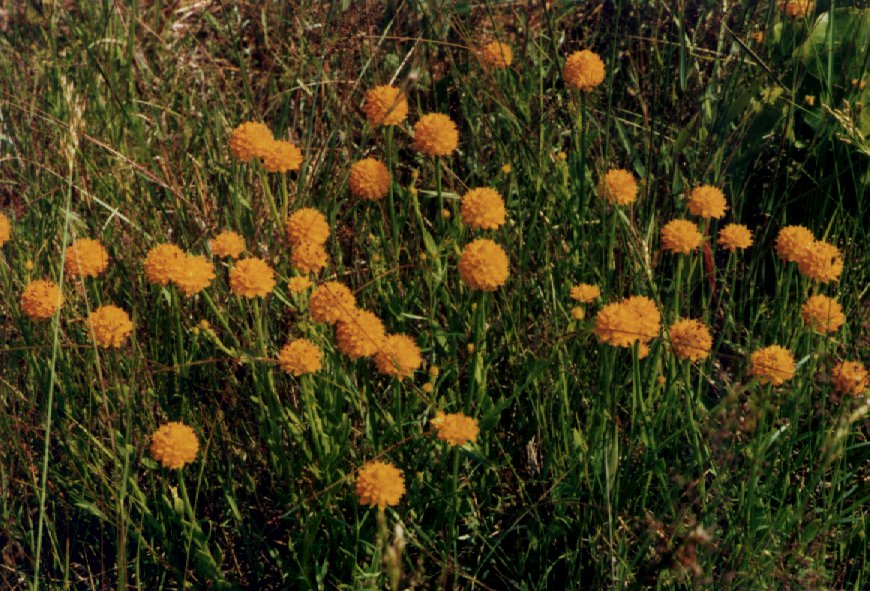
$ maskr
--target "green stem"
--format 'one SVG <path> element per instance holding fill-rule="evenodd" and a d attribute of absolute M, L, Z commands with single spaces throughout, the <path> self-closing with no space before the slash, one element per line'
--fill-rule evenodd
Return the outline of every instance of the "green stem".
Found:
<path fill-rule="evenodd" d="M 393 251 L 393 258 L 397 266 L 399 263 L 399 255 L 400 251 L 399 240 L 399 227 L 397 221 L 397 214 L 395 206 L 394 189 L 394 159 L 393 134 L 394 126 L 390 125 L 385 127 L 386 158 L 390 179 L 388 197 L 388 203 L 391 231 Z"/>

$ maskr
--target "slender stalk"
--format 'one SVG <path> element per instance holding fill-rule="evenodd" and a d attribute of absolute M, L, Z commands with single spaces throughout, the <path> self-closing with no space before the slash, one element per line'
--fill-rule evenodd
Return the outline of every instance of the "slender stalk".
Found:
<path fill-rule="evenodd" d="M 387 167 L 390 175 L 390 180 L 388 196 L 388 203 L 394 261 L 398 266 L 400 253 L 399 236 L 399 227 L 397 221 L 397 214 L 395 205 L 394 190 L 394 147 L 393 142 L 394 126 L 385 126 L 384 134 L 385 138 Z"/>

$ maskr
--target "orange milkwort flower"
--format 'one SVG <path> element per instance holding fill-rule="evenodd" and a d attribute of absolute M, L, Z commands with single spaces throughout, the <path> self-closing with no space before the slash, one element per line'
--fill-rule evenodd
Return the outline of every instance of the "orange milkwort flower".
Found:
<path fill-rule="evenodd" d="M 845 321 L 845 317 L 841 306 L 836 300 L 827 296 L 819 294 L 812 296 L 804 303 L 801 314 L 804 321 L 810 328 L 824 334 L 830 334 L 837 331 L 841 327 Z"/>
<path fill-rule="evenodd" d="M 570 312 L 572 318 L 577 321 L 582 321 L 585 317 L 585 309 L 581 306 L 574 306 Z"/>
<path fill-rule="evenodd" d="M 596 315 L 594 333 L 599 342 L 626 348 L 632 347 L 635 342 L 646 343 L 656 337 L 660 329 L 661 315 L 654 302 L 644 296 L 633 296 L 625 300 L 605 305 Z"/>
<path fill-rule="evenodd" d="M 460 208 L 461 219 L 464 224 L 474 229 L 484 229 L 489 230 L 496 229 L 505 223 L 506 211 L 503 199 L 496 189 L 485 187 L 470 190 L 462 197 Z"/>
<path fill-rule="evenodd" d="M 323 245 L 327 240 L 330 234 L 329 226 L 325 216 L 318 210 L 311 208 L 302 208 L 290 215 L 286 223 L 288 236 L 291 245 L 296 246 L 305 243 Z"/>
<path fill-rule="evenodd" d="M 505 284 L 509 276 L 509 263 L 507 255 L 500 245 L 488 239 L 477 239 L 468 244 L 462 252 L 458 267 L 462 280 L 472 288 L 484 291 L 494 291 Z"/>
<path fill-rule="evenodd" d="M 104 348 L 118 348 L 125 342 L 132 332 L 133 325 L 127 312 L 115 305 L 105 305 L 98 308 L 87 317 L 87 321 L 97 345 Z"/>
<path fill-rule="evenodd" d="M 761 384 L 771 384 L 777 387 L 792 378 L 795 372 L 796 366 L 793 356 L 787 349 L 777 345 L 772 345 L 759 350 L 752 353 L 750 359 L 750 375 L 758 378 Z"/>
<path fill-rule="evenodd" d="M 290 292 L 295 293 L 301 293 L 305 291 L 311 287 L 312 283 L 308 277 L 304 276 L 294 276 L 288 280 L 288 284 L 287 285 Z"/>
<path fill-rule="evenodd" d="M 303 158 L 301 150 L 292 142 L 283 140 L 276 140 L 266 144 L 260 156 L 264 167 L 269 173 L 285 173 L 289 171 L 296 171 L 300 169 Z"/>
<path fill-rule="evenodd" d="M 408 105 L 406 97 L 399 88 L 384 85 L 372 88 L 366 94 L 363 109 L 370 125 L 374 127 L 382 125 L 387 126 L 398 125 L 405 121 L 408 111 Z"/>
<path fill-rule="evenodd" d="M 302 273 L 317 273 L 326 267 L 328 260 L 328 256 L 323 245 L 309 242 L 303 242 L 293 247 L 290 260 L 293 268 Z"/>
<path fill-rule="evenodd" d="M 600 290 L 599 286 L 583 283 L 571 287 L 570 292 L 570 297 L 574 300 L 583 303 L 589 303 L 600 297 Z"/>
<path fill-rule="evenodd" d="M 475 442 L 479 433 L 479 428 L 476 420 L 461 413 L 454 413 L 446 414 L 439 411 L 431 422 L 436 430 L 438 439 L 446 442 L 451 446 L 462 446 L 469 442 Z"/>
<path fill-rule="evenodd" d="M 337 322 L 336 336 L 337 348 L 343 353 L 353 360 L 374 355 L 382 349 L 386 336 L 384 327 L 380 319 L 370 311 L 356 309 L 345 319 Z"/>
<path fill-rule="evenodd" d="M 385 165 L 375 158 L 366 158 L 353 164 L 350 169 L 348 181 L 351 192 L 356 197 L 368 200 L 380 200 L 389 193 L 391 178 L 389 171 Z"/>
<path fill-rule="evenodd" d="M 716 187 L 708 185 L 703 185 L 693 189 L 690 194 L 688 205 L 689 211 L 694 215 L 699 216 L 705 219 L 721 219 L 725 214 L 725 210 L 728 209 L 726 199 L 722 191 Z"/>
<path fill-rule="evenodd" d="M 159 427 L 151 437 L 150 448 L 152 457 L 166 468 L 179 469 L 195 460 L 199 449 L 199 443 L 196 434 L 192 428 L 180 422 L 169 422 Z"/>
<path fill-rule="evenodd" d="M 787 16 L 794 19 L 808 16 L 814 10 L 815 6 L 814 0 L 781 0 L 779 4 L 781 8 Z"/>
<path fill-rule="evenodd" d="M 410 336 L 400 334 L 386 336 L 381 348 L 375 355 L 375 363 L 380 373 L 397 377 L 401 379 L 413 376 L 414 371 L 418 369 L 423 362 L 420 350 L 416 343 Z"/>
<path fill-rule="evenodd" d="M 272 133 L 267 126 L 262 123 L 256 122 L 244 122 L 235 128 L 231 134 L 229 142 L 230 148 L 234 156 L 239 160 L 246 163 L 256 157 L 262 157 L 268 144 L 274 141 Z"/>
<path fill-rule="evenodd" d="M 173 269 L 173 274 L 171 279 L 186 296 L 190 297 L 198 293 L 210 285 L 211 281 L 215 278 L 214 267 L 204 256 L 196 255 L 186 254 L 180 265 Z"/>
<path fill-rule="evenodd" d="M 634 176 L 630 171 L 622 169 L 611 169 L 602 177 L 599 183 L 599 193 L 606 198 L 609 203 L 616 205 L 629 205 L 637 200 L 638 185 Z"/>
<path fill-rule="evenodd" d="M 722 228 L 719 233 L 719 237 L 717 243 L 724 248 L 733 252 L 739 249 L 746 249 L 752 245 L 752 235 L 750 231 L 746 226 L 740 224 L 732 223 Z"/>
<path fill-rule="evenodd" d="M 797 262 L 801 255 L 815 240 L 813 233 L 805 227 L 797 225 L 783 227 L 779 233 L 775 242 L 775 250 L 777 255 L 783 260 L 787 262 Z"/>
<path fill-rule="evenodd" d="M 223 231 L 213 238 L 210 242 L 210 247 L 213 254 L 218 257 L 228 257 L 233 259 L 237 259 L 245 249 L 245 242 L 242 236 L 235 232 L 231 231 Z"/>
<path fill-rule="evenodd" d="M 21 296 L 21 305 L 22 309 L 27 316 L 34 320 L 43 320 L 51 318 L 60 308 L 63 304 L 64 300 L 63 295 L 58 287 L 54 282 L 47 280 L 37 280 L 28 284 L 25 288 Z"/>
<path fill-rule="evenodd" d="M 860 362 L 854 361 L 845 361 L 836 365 L 832 370 L 832 379 L 834 390 L 840 393 L 855 396 L 862 396 L 870 384 L 870 376 L 865 368 Z"/>
<path fill-rule="evenodd" d="M 356 298 L 348 287 L 338 282 L 330 281 L 318 286 L 312 293 L 309 300 L 309 310 L 314 321 L 332 324 L 348 319 L 357 308 Z"/>
<path fill-rule="evenodd" d="M 405 492 L 404 478 L 402 472 L 392 464 L 379 461 L 366 462 L 359 470 L 355 482 L 355 489 L 360 505 L 366 505 L 384 510 L 388 506 L 397 505 Z"/>
<path fill-rule="evenodd" d="M 458 131 L 454 122 L 446 115 L 437 113 L 423 115 L 414 127 L 414 148 L 428 156 L 449 156 L 455 151 L 458 145 Z"/>
<path fill-rule="evenodd" d="M 263 297 L 271 293 L 276 283 L 274 270 L 262 259 L 252 257 L 238 261 L 230 272 L 229 279 L 231 290 L 235 293 L 246 298 Z"/>
<path fill-rule="evenodd" d="M 0 247 L 10 240 L 11 234 L 11 225 L 8 217 L 4 214 L 0 212 Z"/>
<path fill-rule="evenodd" d="M 322 350 L 310 341 L 301 337 L 292 341 L 284 345 L 280 351 L 278 357 L 278 361 L 282 370 L 297 377 L 306 374 L 317 373 L 322 367 Z"/>
<path fill-rule="evenodd" d="M 712 337 L 706 325 L 702 321 L 691 319 L 682 319 L 671 325 L 668 331 L 671 345 L 677 357 L 681 359 L 686 359 L 694 362 L 708 357 L 712 346 Z"/>
<path fill-rule="evenodd" d="M 147 254 L 143 265 L 145 272 L 146 278 L 150 283 L 162 286 L 167 285 L 177 273 L 178 268 L 185 262 L 185 253 L 178 247 L 172 244 L 164 243 L 151 248 Z"/>
<path fill-rule="evenodd" d="M 496 41 L 491 41 L 478 49 L 477 54 L 479 60 L 485 69 L 491 70 L 508 68 L 512 63 L 513 59 L 512 49 L 509 45 Z"/>
<path fill-rule="evenodd" d="M 810 279 L 821 283 L 836 282 L 843 271 L 844 263 L 839 249 L 835 246 L 824 241 L 815 241 L 800 253 L 797 262 L 799 272 L 804 276 Z"/>
<path fill-rule="evenodd" d="M 605 80 L 606 68 L 599 55 L 589 50 L 574 51 L 566 60 L 563 70 L 563 77 L 568 87 L 586 92 L 591 92 Z"/>
<path fill-rule="evenodd" d="M 65 271 L 72 276 L 91 277 L 97 277 L 107 269 L 109 260 L 108 253 L 105 248 L 98 240 L 88 239 L 79 239 L 72 243 L 66 250 L 64 263 Z"/>
<path fill-rule="evenodd" d="M 678 254 L 689 254 L 701 245 L 703 238 L 695 223 L 685 220 L 677 219 L 670 222 L 661 229 L 661 240 L 663 249 Z"/>

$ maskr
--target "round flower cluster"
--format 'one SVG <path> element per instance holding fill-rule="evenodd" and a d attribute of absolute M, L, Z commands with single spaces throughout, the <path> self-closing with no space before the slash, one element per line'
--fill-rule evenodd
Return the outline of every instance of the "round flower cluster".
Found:
<path fill-rule="evenodd" d="M 391 177 L 387 167 L 381 162 L 374 158 L 366 158 L 353 164 L 350 169 L 348 180 L 351 192 L 356 197 L 368 200 L 379 200 L 386 196 L 389 192 Z"/>
<path fill-rule="evenodd" d="M 183 293 L 188 297 L 195 295 L 210 285 L 211 281 L 215 278 L 214 267 L 204 256 L 198 255 L 185 254 L 180 264 L 173 271 L 171 279 L 179 289 Z"/>
<path fill-rule="evenodd" d="M 419 347 L 412 338 L 406 335 L 398 334 L 387 336 L 384 341 L 374 360 L 379 372 L 385 375 L 395 376 L 401 379 L 411 377 L 415 371 L 421 366 L 423 361 Z"/>
<path fill-rule="evenodd" d="M 248 258 L 238 262 L 230 272 L 229 279 L 231 290 L 242 297 L 250 298 L 267 296 L 272 291 L 276 283 L 274 270 L 264 261 L 258 258 Z"/>
<path fill-rule="evenodd" d="M 327 255 L 324 245 L 330 234 L 329 226 L 325 217 L 322 213 L 312 208 L 303 208 L 293 213 L 287 220 L 287 230 L 289 240 L 292 246 L 291 263 L 296 269 L 304 273 L 314 273 L 319 271 L 327 265 Z"/>
<path fill-rule="evenodd" d="M 98 308 L 86 317 L 97 346 L 105 348 L 119 348 L 131 334 L 133 325 L 127 312 L 115 305 L 105 305 Z"/>
<path fill-rule="evenodd" d="M 760 384 L 771 384 L 777 387 L 792 378 L 795 372 L 796 366 L 793 356 L 787 349 L 777 345 L 772 345 L 752 353 L 750 359 L 750 375 L 759 379 Z"/>
<path fill-rule="evenodd" d="M 611 169 L 602 177 L 599 183 L 599 193 L 604 196 L 607 201 L 615 205 L 627 205 L 636 201 L 638 190 L 638 185 L 634 176 L 630 171 L 623 169 Z"/>
<path fill-rule="evenodd" d="M 801 274 L 810 279 L 821 283 L 836 282 L 842 273 L 844 264 L 840 250 L 835 246 L 824 241 L 814 241 L 809 247 L 803 250 L 797 261 L 798 269 Z"/>
<path fill-rule="evenodd" d="M 805 302 L 802 308 L 802 317 L 805 323 L 812 329 L 825 334 L 829 334 L 835 332 L 842 326 L 845 321 L 845 317 L 843 313 L 842 308 L 836 300 L 824 295 L 813 295 Z"/>
<path fill-rule="evenodd" d="M 213 255 L 219 257 L 228 257 L 233 259 L 237 259 L 245 249 L 245 242 L 242 236 L 235 232 L 231 231 L 223 231 L 212 239 L 209 244 Z"/>
<path fill-rule="evenodd" d="M 11 234 L 11 226 L 10 222 L 8 218 L 4 213 L 0 213 L 0 247 L 10 240 Z"/>
<path fill-rule="evenodd" d="M 722 228 L 719 232 L 719 237 L 717 243 L 724 248 L 733 252 L 739 249 L 746 249 L 752 245 L 752 235 L 750 231 L 746 226 L 740 224 L 732 223 Z"/>
<path fill-rule="evenodd" d="M 512 63 L 513 59 L 512 49 L 509 45 L 496 41 L 492 41 L 481 47 L 478 51 L 478 58 L 484 67 L 491 70 L 508 68 Z"/>
<path fill-rule="evenodd" d="M 699 231 L 696 224 L 687 220 L 682 220 L 678 219 L 667 223 L 661 230 L 661 235 L 662 247 L 666 250 L 674 253 L 683 254 L 689 254 L 700 246 L 703 239 L 702 235 Z"/>
<path fill-rule="evenodd" d="M 97 240 L 87 239 L 79 239 L 71 244 L 66 250 L 64 264 L 65 271 L 71 276 L 92 277 L 97 277 L 107 269 L 109 260 L 108 253 L 104 246 Z"/>
<path fill-rule="evenodd" d="M 63 303 L 64 299 L 62 294 L 58 287 L 54 282 L 47 280 L 37 280 L 28 284 L 22 293 L 20 302 L 22 309 L 27 316 L 34 320 L 44 320 L 50 318 L 59 310 Z"/>
<path fill-rule="evenodd" d="M 801 257 L 804 251 L 815 242 L 815 238 L 812 232 L 805 227 L 797 225 L 783 227 L 778 234 L 774 247 L 776 254 L 783 260 L 787 262 L 797 262 Z"/>
<path fill-rule="evenodd" d="M 386 337 L 384 325 L 376 315 L 369 311 L 357 309 L 337 323 L 336 340 L 338 349 L 352 360 L 375 355 L 382 347 Z"/>
<path fill-rule="evenodd" d="M 265 124 L 258 122 L 244 122 L 235 128 L 232 132 L 229 141 L 230 148 L 234 156 L 239 160 L 243 162 L 248 162 L 256 157 L 261 157 L 265 152 L 265 148 L 274 140 L 272 132 Z"/>
<path fill-rule="evenodd" d="M 589 284 L 582 283 L 571 287 L 570 292 L 570 297 L 574 300 L 583 303 L 589 303 L 600 297 L 600 289 L 598 286 Z"/>
<path fill-rule="evenodd" d="M 448 156 L 455 151 L 458 145 L 458 131 L 454 122 L 446 115 L 437 113 L 423 115 L 414 127 L 414 145 L 417 150 L 429 156 Z"/>
<path fill-rule="evenodd" d="M 573 319 L 577 321 L 582 321 L 585 317 L 585 309 L 581 306 L 575 306 L 570 310 L 570 314 Z"/>
<path fill-rule="evenodd" d="M 389 506 L 393 506 L 398 504 L 405 492 L 404 478 L 402 472 L 392 464 L 379 461 L 372 461 L 364 464 L 358 472 L 355 483 L 355 490 L 361 505 L 367 505 L 371 507 L 377 507 L 382 510 Z"/>
<path fill-rule="evenodd" d="M 805 17 L 811 14 L 815 7 L 815 0 L 781 0 L 779 4 L 781 8 L 788 17 L 795 18 Z"/>
<path fill-rule="evenodd" d="M 860 362 L 854 361 L 845 361 L 836 365 L 832 371 L 832 379 L 834 390 L 840 393 L 855 396 L 861 396 L 867 389 L 870 384 L 870 376 L 868 372 Z"/>
<path fill-rule="evenodd" d="M 707 219 L 719 219 L 723 217 L 727 208 L 727 203 L 723 192 L 718 188 L 708 185 L 703 185 L 693 189 L 690 194 L 688 205 L 689 210 L 691 214 Z"/>
<path fill-rule="evenodd" d="M 583 50 L 572 53 L 567 59 L 563 68 L 563 77 L 568 87 L 586 92 L 591 92 L 604 81 L 606 72 L 605 66 L 599 55 L 589 50 Z"/>
<path fill-rule="evenodd" d="M 408 111 L 407 99 L 400 89 L 390 86 L 377 86 L 366 93 L 363 109 L 370 125 L 376 127 L 381 125 L 388 126 L 401 124 L 406 119 Z"/>
<path fill-rule="evenodd" d="M 294 247 L 292 251 L 290 260 L 293 267 L 300 272 L 305 273 L 317 273 L 326 267 L 328 260 L 328 256 L 323 245 L 306 242 Z"/>
<path fill-rule="evenodd" d="M 471 228 L 489 230 L 496 229 L 505 223 L 506 212 L 504 202 L 497 190 L 485 187 L 471 190 L 462 197 L 460 211 L 462 222 Z"/>
<path fill-rule="evenodd" d="M 292 341 L 284 345 L 280 351 L 278 357 L 278 363 L 282 370 L 297 377 L 306 374 L 317 373 L 322 367 L 322 350 L 309 340 L 300 338 Z"/>
<path fill-rule="evenodd" d="M 643 296 L 633 296 L 623 301 L 611 303 L 603 307 L 596 316 L 594 332 L 599 342 L 621 347 L 631 347 L 636 342 L 646 344 L 658 335 L 660 328 L 661 314 L 653 301 Z"/>
<path fill-rule="evenodd" d="M 150 448 L 152 457 L 166 468 L 179 469 L 194 461 L 198 452 L 199 446 L 198 438 L 192 428 L 180 422 L 169 422 L 159 427 L 151 437 Z"/>
<path fill-rule="evenodd" d="M 287 284 L 288 288 L 291 293 L 301 293 L 305 291 L 310 288 L 312 284 L 311 280 L 307 277 L 303 276 L 295 276 L 288 280 Z"/>
<path fill-rule="evenodd" d="M 507 255 L 501 246 L 491 240 L 485 239 L 477 239 L 468 244 L 462 252 L 458 267 L 462 280 L 472 288 L 484 291 L 494 291 L 499 287 L 505 284 L 509 276 L 509 263 Z"/>
<path fill-rule="evenodd" d="M 186 254 L 178 247 L 172 244 L 164 243 L 156 246 L 149 250 L 144 261 L 143 266 L 145 271 L 146 279 L 151 283 L 162 286 L 167 285 L 178 274 L 178 270 L 185 262 Z"/>
<path fill-rule="evenodd" d="M 357 309 L 356 299 L 351 290 L 341 283 L 330 281 L 319 285 L 311 294 L 309 300 L 309 308 L 313 321 L 333 324 L 346 319 Z"/>
<path fill-rule="evenodd" d="M 668 331 L 671 345 L 677 357 L 694 362 L 708 357 L 712 346 L 712 338 L 708 328 L 701 321 L 693 319 L 682 319 L 671 325 Z"/>
<path fill-rule="evenodd" d="M 479 433 L 479 428 L 476 420 L 461 413 L 452 413 L 446 414 L 439 411 L 431 422 L 436 430 L 438 439 L 446 442 L 451 446 L 462 446 L 469 442 L 475 442 Z"/>
<path fill-rule="evenodd" d="M 292 142 L 283 140 L 276 140 L 266 144 L 260 156 L 264 167 L 268 172 L 275 173 L 285 173 L 289 171 L 295 171 L 300 169 L 303 158 L 301 150 Z"/>

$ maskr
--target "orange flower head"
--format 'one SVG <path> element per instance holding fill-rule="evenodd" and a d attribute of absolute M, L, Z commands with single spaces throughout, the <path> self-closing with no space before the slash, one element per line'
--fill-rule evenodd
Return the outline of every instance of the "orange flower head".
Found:
<path fill-rule="evenodd" d="M 274 270 L 264 261 L 258 258 L 247 258 L 237 262 L 229 274 L 229 279 L 231 290 L 238 295 L 248 298 L 263 297 L 271 293 L 276 283 Z"/>
<path fill-rule="evenodd" d="M 248 162 L 256 157 L 262 157 L 265 152 L 268 145 L 274 141 L 272 133 L 267 126 L 259 122 L 244 122 L 235 128 L 231 134 L 229 142 L 230 148 L 234 156 L 239 160 L 243 162 Z"/>
<path fill-rule="evenodd" d="M 845 317 L 841 306 L 836 300 L 824 295 L 813 295 L 804 304 L 802 308 L 802 317 L 805 323 L 813 330 L 826 334 L 830 334 L 835 332 L 845 323 Z"/>
<path fill-rule="evenodd" d="M 264 145 L 263 151 L 260 155 L 264 168 L 271 173 L 285 173 L 289 171 L 296 171 L 300 169 L 303 158 L 301 150 L 293 142 L 282 140 L 275 140 Z"/>
<path fill-rule="evenodd" d="M 513 58 L 512 50 L 509 45 L 496 41 L 491 41 L 478 50 L 478 58 L 485 69 L 491 70 L 508 68 L 512 64 Z"/>
<path fill-rule="evenodd" d="M 8 217 L 4 214 L 0 212 L 0 247 L 10 240 L 11 234 L 11 225 Z"/>
<path fill-rule="evenodd" d="M 681 359 L 686 359 L 692 362 L 707 358 L 710 353 L 712 345 L 712 337 L 708 328 L 702 321 L 691 319 L 682 319 L 671 325 L 669 331 L 670 342 L 676 356 Z"/>
<path fill-rule="evenodd" d="M 750 360 L 750 375 L 758 378 L 761 384 L 771 384 L 777 387 L 792 378 L 795 372 L 796 366 L 793 356 L 787 349 L 777 345 L 772 345 L 752 353 Z"/>
<path fill-rule="evenodd" d="M 722 228 L 719 233 L 719 237 L 717 243 L 724 248 L 733 252 L 739 249 L 744 249 L 748 248 L 753 244 L 751 231 L 745 226 L 740 224 L 732 223 Z"/>
<path fill-rule="evenodd" d="M 599 342 L 626 348 L 632 347 L 635 342 L 646 343 L 658 335 L 660 328 L 661 316 L 657 307 L 653 301 L 643 296 L 633 296 L 623 301 L 607 304 L 598 313 L 595 320 L 596 325 L 593 331 Z"/>
<path fill-rule="evenodd" d="M 312 284 L 311 280 L 307 277 L 303 276 L 295 276 L 288 280 L 288 288 L 290 292 L 298 294 L 303 292 L 310 288 Z"/>
<path fill-rule="evenodd" d="M 606 68 L 599 55 L 589 50 L 574 51 L 567 59 L 563 69 L 563 77 L 568 87 L 586 92 L 591 92 L 605 80 Z"/>
<path fill-rule="evenodd" d="M 797 261 L 799 271 L 803 276 L 820 283 L 836 282 L 842 273 L 844 264 L 840 250 L 835 246 L 824 241 L 816 241 L 801 253 Z"/>
<path fill-rule="evenodd" d="M 422 115 L 414 128 L 414 147 L 419 151 L 430 156 L 449 156 L 455 151 L 458 145 L 458 131 L 454 122 L 446 115 L 438 113 Z"/>
<path fill-rule="evenodd" d="M 169 422 L 159 427 L 151 437 L 150 448 L 152 457 L 166 468 L 173 469 L 179 469 L 192 462 L 196 459 L 199 447 L 198 438 L 192 428 L 180 422 Z"/>
<path fill-rule="evenodd" d="M 654 301 L 644 296 L 632 296 L 623 302 L 631 314 L 635 333 L 637 338 L 643 343 L 647 343 L 659 335 L 661 325 L 661 315 Z"/>
<path fill-rule="evenodd" d="M 316 273 L 325 268 L 328 262 L 328 257 L 323 245 L 309 242 L 304 242 L 294 247 L 292 251 L 290 260 L 293 268 L 302 273 Z"/>
<path fill-rule="evenodd" d="M 422 356 L 419 348 L 413 339 L 407 335 L 397 334 L 387 336 L 381 348 L 375 355 L 375 362 L 379 372 L 385 375 L 395 376 L 401 379 L 411 377 L 415 371 L 422 365 Z"/>
<path fill-rule="evenodd" d="M 661 240 L 663 249 L 674 253 L 683 254 L 689 254 L 701 245 L 703 238 L 695 223 L 685 220 L 678 219 L 670 222 L 661 229 Z"/>
<path fill-rule="evenodd" d="M 387 167 L 381 162 L 374 158 L 366 158 L 353 164 L 350 169 L 348 182 L 352 194 L 359 198 L 369 200 L 379 200 L 386 196 L 389 192 L 391 177 Z"/>
<path fill-rule="evenodd" d="M 278 357 L 278 362 L 282 370 L 297 377 L 307 374 L 317 373 L 322 367 L 322 350 L 310 341 L 301 337 L 292 341 L 284 345 L 280 351 Z"/>
<path fill-rule="evenodd" d="M 97 277 L 107 269 L 109 260 L 108 253 L 105 248 L 98 240 L 86 239 L 79 239 L 72 243 L 66 250 L 64 263 L 65 271 L 72 276 L 89 277 Z"/>
<path fill-rule="evenodd" d="M 804 250 L 805 250 L 815 242 L 815 238 L 812 232 L 805 227 L 797 225 L 782 227 L 777 237 L 775 244 L 775 250 L 777 255 L 783 260 L 787 262 L 797 262 Z"/>
<path fill-rule="evenodd" d="M 599 183 L 599 191 L 611 204 L 618 205 L 627 205 L 636 201 L 638 190 L 638 185 L 634 176 L 630 171 L 622 169 L 611 169 L 602 177 Z"/>
<path fill-rule="evenodd" d="M 870 376 L 865 368 L 860 362 L 854 361 L 845 361 L 836 365 L 832 371 L 832 380 L 835 391 L 844 394 L 855 396 L 862 396 L 870 384 Z"/>
<path fill-rule="evenodd" d="M 355 489 L 361 505 L 366 505 L 384 510 L 388 506 L 393 506 L 398 504 L 405 492 L 404 478 L 402 472 L 392 464 L 379 461 L 366 462 L 358 472 L 355 483 Z"/>
<path fill-rule="evenodd" d="M 472 288 L 484 291 L 494 291 L 505 284 L 509 276 L 509 263 L 507 255 L 500 245 L 488 239 L 477 239 L 468 244 L 462 252 L 458 268 L 462 280 Z"/>
<path fill-rule="evenodd" d="M 363 109 L 370 125 L 374 127 L 382 125 L 386 126 L 399 125 L 407 119 L 408 107 L 407 98 L 399 88 L 384 85 L 372 88 L 366 94 Z"/>
<path fill-rule="evenodd" d="M 330 234 L 329 226 L 325 216 L 317 210 L 312 208 L 302 208 L 290 215 L 286 223 L 288 236 L 291 245 L 296 246 L 305 243 L 323 245 L 327 240 Z"/>
<path fill-rule="evenodd" d="M 473 229 L 495 230 L 505 223 L 506 212 L 504 202 L 500 194 L 493 188 L 477 188 L 469 191 L 461 200 L 460 211 L 462 222 Z"/>
<path fill-rule="evenodd" d="M 319 285 L 312 293 L 309 300 L 309 308 L 313 321 L 333 324 L 348 319 L 357 308 L 356 299 L 351 290 L 341 283 L 330 281 Z"/>
<path fill-rule="evenodd" d="M 213 238 L 210 242 L 210 247 L 213 254 L 218 257 L 228 257 L 234 259 L 238 259 L 241 254 L 245 249 L 245 241 L 238 233 L 231 231 L 223 231 Z"/>
<path fill-rule="evenodd" d="M 703 185 L 693 189 L 690 194 L 688 205 L 689 210 L 691 214 L 707 219 L 721 219 L 725 214 L 725 210 L 728 208 L 725 196 L 721 190 L 716 187 L 708 185 Z"/>
<path fill-rule="evenodd" d="M 47 280 L 37 280 L 28 284 L 25 288 L 21 296 L 21 305 L 22 309 L 27 316 L 34 320 L 43 320 L 51 318 L 60 308 L 63 304 L 64 300 L 62 293 L 58 287 L 54 282 Z"/>
<path fill-rule="evenodd" d="M 431 422 L 434 426 L 436 430 L 438 439 L 446 442 L 452 447 L 464 445 L 469 442 L 475 442 L 479 433 L 479 428 L 476 420 L 461 413 L 452 413 L 446 414 L 439 411 Z"/>
<path fill-rule="evenodd" d="M 98 308 L 86 317 L 97 346 L 105 348 L 117 348 L 122 346 L 132 332 L 133 325 L 127 312 L 115 305 L 105 305 Z"/>
<path fill-rule="evenodd" d="M 186 254 L 182 263 L 175 269 L 171 279 L 186 296 L 190 297 L 198 293 L 210 285 L 215 276 L 213 264 L 207 260 L 204 256 Z"/>
<path fill-rule="evenodd" d="M 574 300 L 583 303 L 590 303 L 600 297 L 600 289 L 598 286 L 589 284 L 581 283 L 571 287 L 570 292 L 570 297 Z"/>
<path fill-rule="evenodd" d="M 808 16 L 812 13 L 815 7 L 815 3 L 814 0 L 781 0 L 779 4 L 781 8 L 788 17 L 794 19 Z"/>
<path fill-rule="evenodd" d="M 572 318 L 577 321 L 582 321 L 585 317 L 585 309 L 581 306 L 574 306 L 570 312 Z"/>
<path fill-rule="evenodd" d="M 376 315 L 368 311 L 357 309 L 345 319 L 337 322 L 336 337 L 338 350 L 353 360 L 374 355 L 382 349 L 386 336 L 383 324 Z"/>
<path fill-rule="evenodd" d="M 145 272 L 146 278 L 150 283 L 163 286 L 167 284 L 178 274 L 180 266 L 184 264 L 186 255 L 180 248 L 172 244 L 164 243 L 156 246 L 149 250 L 143 265 Z"/>

